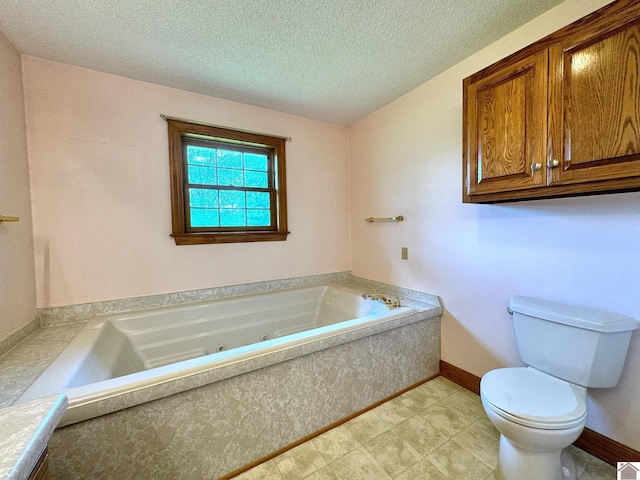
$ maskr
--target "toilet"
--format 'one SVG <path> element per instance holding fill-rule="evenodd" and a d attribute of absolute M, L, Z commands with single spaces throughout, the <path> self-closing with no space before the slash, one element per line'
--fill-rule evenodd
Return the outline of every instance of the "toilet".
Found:
<path fill-rule="evenodd" d="M 522 296 L 512 296 L 508 310 L 513 316 L 514 328 L 520 355 L 526 367 L 503 368 L 490 371 L 482 377 L 480 390 L 482 403 L 488 417 L 500 433 L 498 468 L 496 474 L 498 480 L 519 480 L 529 478 L 539 480 L 574 480 L 576 476 L 571 455 L 562 451 L 579 437 L 585 425 L 587 388 L 613 388 L 620 378 L 633 330 L 637 329 L 637 321 L 626 316 Z"/>

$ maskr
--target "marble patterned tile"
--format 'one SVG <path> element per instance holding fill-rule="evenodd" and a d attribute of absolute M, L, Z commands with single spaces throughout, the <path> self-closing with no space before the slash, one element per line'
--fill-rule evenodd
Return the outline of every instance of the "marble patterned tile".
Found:
<path fill-rule="evenodd" d="M 275 480 L 284 480 L 277 466 L 276 462 L 272 459 L 257 466 L 235 477 L 235 480 L 262 480 L 266 479 Z"/>
<path fill-rule="evenodd" d="M 452 436 L 460 432 L 469 426 L 472 422 L 471 420 L 454 410 L 449 408 L 444 405 L 445 401 L 432 406 L 423 411 L 420 415 L 423 418 L 432 426 L 449 436 Z"/>
<path fill-rule="evenodd" d="M 94 302 L 90 303 L 37 309 L 36 323 L 42 326 L 53 326 L 72 323 L 85 322 L 99 315 L 119 313 L 129 311 L 182 304 L 217 298 L 225 298 L 233 296 L 262 293 L 268 291 L 305 287 L 330 283 L 336 283 L 372 291 L 381 291 L 400 296 L 412 302 L 417 302 L 427 305 L 440 307 L 439 297 L 427 293 L 406 289 L 353 276 L 349 271 L 273 280 L 179 292 Z"/>
<path fill-rule="evenodd" d="M 586 467 L 584 472 L 580 475 L 579 480 L 611 480 L 616 478 L 617 474 L 616 467 L 598 459 L 592 457 L 592 459 Z"/>
<path fill-rule="evenodd" d="M 313 439 L 312 442 L 327 462 L 331 462 L 342 457 L 351 451 L 363 445 L 351 432 L 345 425 L 341 425 Z"/>
<path fill-rule="evenodd" d="M 12 479 L 27 478 L 42 451 L 47 444 L 49 438 L 63 414 L 67 405 L 67 398 L 63 395 L 57 395 L 20 404 L 0 410 L 0 479 Z"/>
<path fill-rule="evenodd" d="M 392 426 L 388 424 L 378 416 L 374 410 L 370 410 L 347 422 L 345 425 L 354 436 L 358 440 L 362 443 L 368 442 L 392 428 Z"/>
<path fill-rule="evenodd" d="M 396 478 L 396 480 L 451 480 L 441 472 L 440 472 L 426 457 L 415 464 Z"/>
<path fill-rule="evenodd" d="M 330 465 L 338 480 L 391 480 L 392 478 L 376 461 L 372 455 L 363 447 L 360 447 Z"/>
<path fill-rule="evenodd" d="M 43 328 L 32 334 L 29 338 L 0 357 L 0 376 L 2 383 L 0 390 L 0 407 L 5 407 L 13 404 L 31 384 L 77 334 L 84 325 L 68 325 L 57 327 Z"/>
<path fill-rule="evenodd" d="M 414 416 L 416 414 L 403 403 L 400 397 L 397 397 L 379 406 L 374 409 L 375 414 L 386 423 L 393 426 L 397 425 Z"/>
<path fill-rule="evenodd" d="M 418 387 L 418 389 L 427 391 L 431 395 L 441 400 L 457 392 L 463 391 L 463 388 L 447 379 L 441 376 L 440 376 Z"/>
<path fill-rule="evenodd" d="M 306 442 L 278 456 L 275 460 L 278 468 L 284 480 L 302 480 L 328 465 L 325 459 L 315 446 L 313 442 Z"/>
<path fill-rule="evenodd" d="M 42 326 L 51 326 L 81 322 L 85 322 L 99 315 L 119 313 L 129 311 L 182 304 L 217 298 L 225 298 L 233 296 L 261 293 L 269 291 L 310 286 L 331 283 L 348 283 L 353 282 L 354 277 L 348 272 L 331 273 L 282 279 L 251 283 L 169 293 L 94 302 L 90 303 L 38 309 L 36 317 Z"/>
<path fill-rule="evenodd" d="M 440 300 L 438 296 L 387 284 L 355 276 L 348 274 L 352 277 L 349 281 L 359 286 L 364 286 L 369 290 L 375 292 L 387 292 L 399 296 L 404 299 L 412 299 L 426 304 L 435 305 L 440 305 Z"/>
<path fill-rule="evenodd" d="M 461 390 L 447 397 L 446 402 L 448 407 L 454 410 L 465 417 L 471 420 L 475 420 L 486 416 L 479 396 L 466 390 Z"/>
<path fill-rule="evenodd" d="M 373 440 L 364 445 L 365 448 L 391 477 L 394 478 L 420 460 L 423 456 L 420 454 L 404 440 L 392 431 L 388 431 L 377 437 Z"/>
<path fill-rule="evenodd" d="M 493 437 L 498 441 L 500 436 L 499 432 L 491 422 L 488 417 L 484 416 L 479 418 L 474 421 L 473 424 L 475 427 L 484 430 L 484 432 Z"/>
<path fill-rule="evenodd" d="M 483 480 L 492 473 L 492 469 L 490 468 L 464 449 L 451 440 L 434 451 L 427 455 L 428 460 L 441 472 L 448 478 L 456 479 L 475 480 L 473 479 Z"/>
<path fill-rule="evenodd" d="M 35 319 L 30 322 L 8 336 L 4 338 L 0 339 L 0 357 L 18 345 L 40 328 L 40 322 Z"/>
<path fill-rule="evenodd" d="M 338 478 L 330 467 L 331 466 L 327 466 L 315 472 L 309 476 L 304 479 L 306 480 L 338 480 Z M 263 477 L 263 479 L 267 479 L 271 480 L 270 477 Z"/>
<path fill-rule="evenodd" d="M 498 445 L 499 441 L 479 427 L 473 425 L 451 438 L 456 444 L 463 448 L 492 469 L 497 468 L 498 462 Z"/>
<path fill-rule="evenodd" d="M 449 440 L 449 436 L 430 425 L 425 419 L 420 416 L 414 416 L 394 427 L 392 430 L 406 441 L 422 455 L 428 454 Z"/>
<path fill-rule="evenodd" d="M 398 397 L 398 403 L 415 413 L 419 413 L 437 403 L 441 398 L 428 389 L 421 386 L 419 386 L 405 393 Z"/>
<path fill-rule="evenodd" d="M 572 455 L 576 469 L 576 474 L 578 478 L 583 474 L 590 461 L 593 457 L 589 454 L 578 448 L 572 445 L 566 450 Z"/>

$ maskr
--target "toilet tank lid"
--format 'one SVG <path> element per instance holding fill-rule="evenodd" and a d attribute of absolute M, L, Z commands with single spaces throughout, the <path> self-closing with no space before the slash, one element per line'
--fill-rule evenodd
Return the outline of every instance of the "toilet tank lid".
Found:
<path fill-rule="evenodd" d="M 618 314 L 594 309 L 570 305 L 518 295 L 513 295 L 510 302 L 510 309 L 514 312 L 580 328 L 601 332 L 610 333 L 634 330 L 638 328 L 638 322 L 630 317 Z"/>

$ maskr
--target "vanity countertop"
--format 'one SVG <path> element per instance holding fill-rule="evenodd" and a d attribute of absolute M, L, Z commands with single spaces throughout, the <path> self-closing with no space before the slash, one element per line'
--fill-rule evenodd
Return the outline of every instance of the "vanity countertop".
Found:
<path fill-rule="evenodd" d="M 55 395 L 21 404 L 17 404 L 0 410 L 0 480 L 22 480 L 27 478 L 66 409 L 67 399 L 65 395 Z"/>

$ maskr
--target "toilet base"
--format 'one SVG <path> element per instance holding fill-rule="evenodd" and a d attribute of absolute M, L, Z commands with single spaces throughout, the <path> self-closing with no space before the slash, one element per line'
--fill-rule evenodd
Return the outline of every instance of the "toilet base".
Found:
<path fill-rule="evenodd" d="M 499 448 L 499 460 L 496 475 L 497 480 L 518 480 L 529 478 L 539 480 L 576 480 L 576 474 L 572 456 L 566 451 L 539 452 L 520 449 L 501 434 Z"/>

